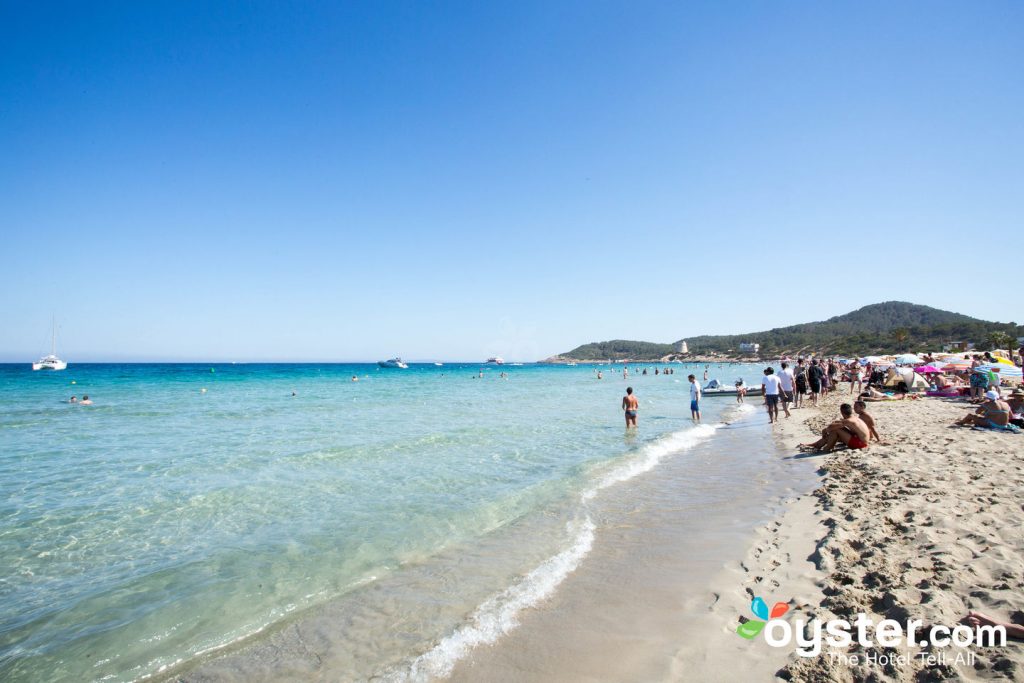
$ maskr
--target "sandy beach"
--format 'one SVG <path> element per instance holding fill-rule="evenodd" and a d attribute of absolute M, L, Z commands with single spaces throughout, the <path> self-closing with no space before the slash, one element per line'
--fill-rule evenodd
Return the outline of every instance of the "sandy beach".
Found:
<path fill-rule="evenodd" d="M 825 456 L 799 453 L 798 443 L 809 441 L 838 414 L 838 404 L 852 400 L 845 385 L 814 407 L 797 410 L 774 429 L 782 459 L 817 469 L 819 483 L 773 503 L 781 514 L 757 530 L 744 556 L 700 577 L 707 589 L 694 592 L 692 572 L 687 586 L 682 567 L 672 579 L 663 573 L 623 570 L 633 601 L 622 599 L 621 591 L 593 584 L 585 564 L 538 615 L 524 615 L 522 628 L 494 646 L 479 649 L 456 667 L 454 680 L 532 680 L 813 681 L 1024 680 L 1024 646 L 1010 639 L 1004 647 L 949 648 L 936 662 L 913 656 L 921 649 L 876 647 L 873 655 L 855 644 L 843 654 L 861 655 L 860 662 L 829 655 L 827 647 L 818 657 L 798 657 L 791 648 L 773 648 L 759 639 L 746 641 L 735 634 L 742 617 L 751 618 L 750 602 L 756 596 L 790 605 L 785 620 L 847 618 L 863 611 L 875 624 L 884 619 L 920 619 L 924 626 L 957 625 L 970 609 L 1012 623 L 1024 623 L 1024 436 L 949 427 L 971 407 L 967 403 L 932 398 L 868 404 L 885 444 L 856 452 L 841 450 Z M 651 624 L 669 632 L 676 651 L 666 660 L 664 642 L 632 635 L 651 632 Z M 700 557 L 700 548 L 689 548 L 672 559 Z M 614 542 L 625 543 L 631 535 L 621 532 Z M 600 573 L 607 582 L 613 569 Z"/>
<path fill-rule="evenodd" d="M 823 654 L 807 658 L 734 635 L 741 615 L 751 618 L 750 601 L 757 596 L 791 605 L 786 620 L 852 618 L 862 611 L 874 621 L 920 619 L 926 625 L 955 625 L 972 609 L 1001 620 L 1024 624 L 1024 435 L 949 427 L 970 408 L 968 403 L 934 399 L 908 400 L 868 404 L 886 444 L 859 451 L 842 450 L 830 455 L 798 455 L 797 444 L 809 440 L 838 413 L 838 404 L 851 400 L 844 386 L 813 409 L 799 410 L 775 430 L 784 450 L 820 464 L 821 486 L 811 495 L 793 498 L 782 516 L 762 528 L 743 560 L 722 569 L 674 660 L 674 680 L 769 680 L 776 677 L 793 681 L 932 680 L 1024 679 L 1024 647 L 1016 640 L 995 648 L 972 646 L 962 652 L 971 653 L 955 662 L 957 648 L 949 648 L 945 663 L 926 662 L 904 647 L 905 660 L 881 657 L 896 651 L 879 649 L 872 654 L 854 644 L 846 654 L 861 654 L 860 661 Z"/>

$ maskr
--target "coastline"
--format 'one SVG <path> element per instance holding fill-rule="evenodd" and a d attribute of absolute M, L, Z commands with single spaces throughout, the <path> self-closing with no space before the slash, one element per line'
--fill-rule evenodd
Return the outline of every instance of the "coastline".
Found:
<path fill-rule="evenodd" d="M 887 444 L 856 452 L 844 450 L 825 456 L 797 455 L 795 445 L 814 436 L 850 397 L 842 386 L 801 420 L 775 430 L 788 455 L 820 462 L 822 479 L 814 494 L 793 499 L 783 515 L 760 529 L 744 560 L 725 568 L 713 588 L 713 599 L 675 658 L 672 680 L 742 676 L 747 680 L 785 680 L 804 681 L 1024 679 L 1024 647 L 1010 640 L 1005 647 L 952 648 L 936 663 L 915 656 L 919 649 L 852 646 L 848 652 L 860 655 L 860 661 L 828 654 L 807 658 L 795 656 L 792 648 L 774 648 L 734 636 L 740 615 L 751 617 L 749 603 L 754 595 L 790 603 L 786 621 L 841 618 L 851 621 L 862 611 L 874 621 L 920 619 L 926 625 L 954 626 L 972 609 L 1002 621 L 1024 622 L 1024 515 L 1020 501 L 1024 488 L 1024 439 L 1019 435 L 948 427 L 970 407 L 967 403 L 929 399 L 873 403 L 867 406 Z M 708 637 L 707 633 L 721 633 L 730 637 Z M 885 661 L 898 653 L 906 659 Z"/>

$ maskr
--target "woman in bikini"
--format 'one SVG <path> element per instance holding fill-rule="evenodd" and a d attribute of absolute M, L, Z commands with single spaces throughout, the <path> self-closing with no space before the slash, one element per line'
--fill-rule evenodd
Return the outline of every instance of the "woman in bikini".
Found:
<path fill-rule="evenodd" d="M 1000 400 L 999 394 L 994 391 L 987 391 L 984 396 L 986 400 L 978 409 L 976 413 L 969 414 L 953 424 L 957 426 L 978 426 L 988 428 L 1005 428 L 1009 423 L 1011 410 L 1009 405 L 1004 401 Z"/>

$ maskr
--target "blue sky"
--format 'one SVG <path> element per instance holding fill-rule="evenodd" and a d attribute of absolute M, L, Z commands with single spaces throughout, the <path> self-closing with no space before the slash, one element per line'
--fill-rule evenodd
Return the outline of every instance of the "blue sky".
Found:
<path fill-rule="evenodd" d="M 590 341 L 617 338 L 668 341 L 704 333 L 738 333 L 830 317 L 878 301 L 900 299 L 998 320 L 1019 319 L 1020 232 L 1024 205 L 1024 3 L 983 3 L 607 3 L 40 3 L 3 2 L 0 9 L 0 228 L 4 270 L 0 283 L 0 360 L 27 361 L 45 349 L 51 311 L 60 317 L 63 355 L 70 360 L 372 360 L 383 357 L 478 359 L 492 354 L 532 361 Z"/>

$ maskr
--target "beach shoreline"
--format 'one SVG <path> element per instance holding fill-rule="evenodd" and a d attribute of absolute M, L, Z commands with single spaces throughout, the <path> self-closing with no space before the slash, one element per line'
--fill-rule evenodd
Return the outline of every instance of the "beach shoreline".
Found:
<path fill-rule="evenodd" d="M 1004 647 L 924 648 L 931 659 L 917 655 L 921 648 L 852 647 L 848 650 L 826 648 L 817 657 L 796 657 L 793 647 L 775 648 L 735 636 L 742 616 L 753 620 L 749 602 L 755 597 L 789 603 L 786 621 L 842 618 L 851 622 L 862 611 L 876 624 L 885 619 L 920 619 L 926 629 L 934 625 L 955 627 L 970 609 L 1016 623 L 1024 622 L 1024 515 L 1019 501 L 1024 490 L 1024 448 L 1020 435 L 949 427 L 972 406 L 963 402 L 924 398 L 867 404 L 886 443 L 860 451 L 841 450 L 829 455 L 797 454 L 796 444 L 813 439 L 823 426 L 838 416 L 838 403 L 853 401 L 843 385 L 800 421 L 781 425 L 775 432 L 788 456 L 819 462 L 822 481 L 812 494 L 794 499 L 780 517 L 758 530 L 756 540 L 742 561 L 725 568 L 713 588 L 713 599 L 693 634 L 705 633 L 703 642 L 685 644 L 675 658 L 672 679 L 743 677 L 747 680 L 840 681 L 881 680 L 979 680 L 995 677 L 1024 681 L 1024 647 L 1011 640 Z"/>

